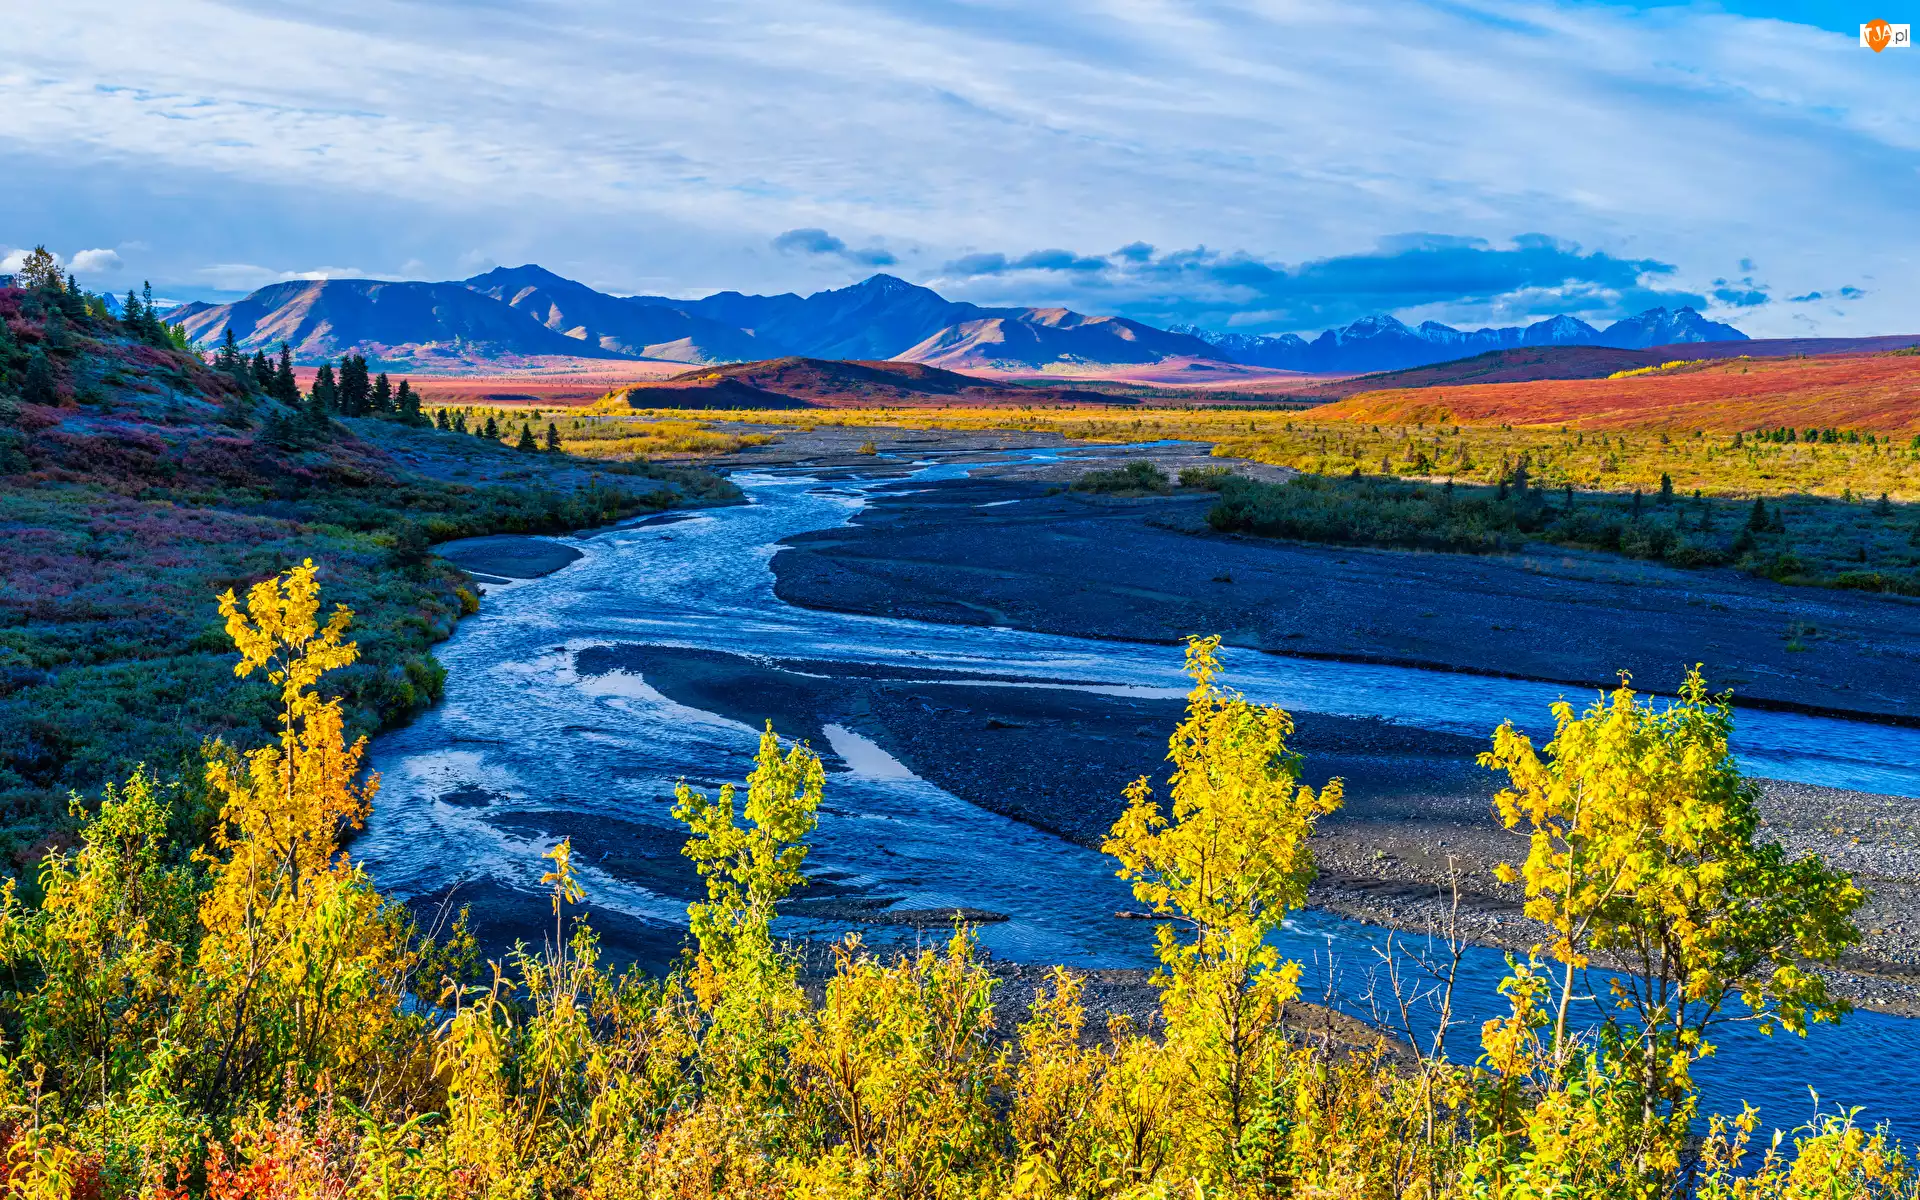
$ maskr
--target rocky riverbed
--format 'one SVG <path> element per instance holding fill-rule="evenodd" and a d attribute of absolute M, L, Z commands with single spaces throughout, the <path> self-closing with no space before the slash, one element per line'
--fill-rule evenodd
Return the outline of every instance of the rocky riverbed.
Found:
<path fill-rule="evenodd" d="M 1685 572 L 1598 555 L 1543 553 L 1490 558 L 1308 546 L 1205 532 L 1206 495 L 1111 501 L 1061 491 L 1058 481 L 1000 477 L 904 488 L 863 510 L 851 526 L 793 537 L 773 562 L 778 596 L 795 604 L 924 620 L 1154 642 L 1219 631 L 1232 643 L 1280 653 L 1405 664 L 1601 686 L 1624 668 L 1642 688 L 1670 690 L 1693 661 L 1747 702 L 1910 724 L 1920 717 L 1920 608 L 1904 600 L 1773 586 L 1726 572 Z M 1165 738 L 1180 713 L 1179 702 L 1012 687 L 841 679 L 791 695 L 767 678 L 722 684 L 721 674 L 783 672 L 782 665 L 655 662 L 649 675 L 701 706 L 790 695 L 785 711 L 798 729 L 836 719 L 860 730 L 921 776 L 970 801 L 1094 847 L 1119 810 L 1126 781 L 1164 769 Z M 1370 720 L 1295 713 L 1309 783 L 1343 776 L 1349 800 L 1321 829 L 1314 903 L 1349 916 L 1415 929 L 1445 923 L 1458 885 L 1460 932 L 1479 943 L 1524 949 L 1538 934 L 1489 868 L 1524 853 L 1524 844 L 1492 818 L 1490 799 L 1499 781 L 1472 762 L 1485 741 Z M 1814 851 L 1853 874 L 1872 896 L 1859 918 L 1867 940 L 1835 978 L 1859 1003 L 1920 1014 L 1920 800 L 1769 780 L 1762 805 L 1768 833 L 1795 853 Z M 1818 631 L 1805 652 L 1787 649 L 1789 627 Z"/>

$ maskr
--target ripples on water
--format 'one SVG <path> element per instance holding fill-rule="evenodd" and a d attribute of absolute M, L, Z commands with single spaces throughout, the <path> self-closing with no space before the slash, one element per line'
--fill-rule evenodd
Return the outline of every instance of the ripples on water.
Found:
<path fill-rule="evenodd" d="M 820 490 L 816 479 L 735 475 L 754 502 L 666 526 L 616 528 L 575 543 L 586 557 L 554 576 L 490 588 L 487 603 L 437 653 L 449 671 L 444 703 L 372 748 L 384 785 L 357 853 L 386 889 L 405 897 L 480 878 L 535 890 L 549 842 L 497 828 L 485 816 L 518 809 L 565 810 L 671 829 L 671 791 L 679 778 L 710 789 L 749 770 L 758 730 L 669 700 L 633 674 L 578 675 L 573 655 L 590 646 L 640 643 L 1101 683 L 1101 691 L 1181 695 L 1180 656 L 1174 648 L 809 611 L 776 600 L 768 563 L 783 537 L 845 523 L 864 502 L 861 483 Z M 808 865 L 868 894 L 901 897 L 900 908 L 977 908 L 1008 914 L 1007 922 L 982 926 L 979 940 L 1000 957 L 1085 966 L 1151 966 L 1150 925 L 1111 917 L 1134 902 L 1102 856 L 969 804 L 914 776 L 866 738 L 835 726 L 828 730 L 829 789 Z M 1709 1107 L 1736 1110 L 1741 1097 L 1761 1105 L 1770 1123 L 1793 1125 L 1810 1111 L 1809 1083 L 1829 1102 L 1865 1105 L 1867 1119 L 1891 1118 L 1906 1132 L 1920 1131 L 1920 1024 L 1862 1012 L 1803 1041 L 1730 1028 L 1701 1078 Z M 1524 729 L 1551 730 L 1547 704 L 1563 696 L 1583 706 L 1593 696 L 1578 689 L 1401 668 L 1308 661 L 1226 649 L 1228 680 L 1252 698 L 1302 711 L 1371 716 L 1480 737 L 1509 717 Z M 1920 795 L 1920 730 L 1743 709 L 1734 748 L 1753 774 L 1907 796 Z M 1309 997 L 1328 983 L 1350 1007 L 1364 988 L 1380 929 L 1309 911 L 1288 922 L 1284 949 L 1307 963 Z M 1503 955 L 1478 948 L 1469 954 L 1455 1001 L 1463 1016 L 1452 1042 L 1458 1053 L 1477 1046 L 1477 1024 L 1496 1013 Z M 684 925 L 684 903 L 587 867 L 592 902 L 661 924 Z M 846 926 L 787 918 L 785 933 L 831 937 Z M 920 480 L 959 477 L 965 467 L 921 463 Z M 869 942 L 919 935 L 867 925 Z"/>

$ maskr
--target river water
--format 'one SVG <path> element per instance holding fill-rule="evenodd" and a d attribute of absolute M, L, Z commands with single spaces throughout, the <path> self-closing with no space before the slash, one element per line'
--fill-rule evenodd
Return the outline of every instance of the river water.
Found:
<path fill-rule="evenodd" d="M 486 604 L 437 652 L 449 671 L 445 701 L 411 725 L 377 739 L 371 756 L 384 781 L 369 827 L 354 849 L 384 889 L 403 898 L 481 879 L 534 891 L 552 839 L 500 828 L 502 811 L 558 809 L 672 830 L 670 792 L 681 777 L 701 788 L 744 777 L 757 742 L 757 729 L 671 702 L 634 673 L 579 674 L 573 657 L 587 647 L 646 644 L 977 673 L 1157 695 L 1184 694 L 1177 648 L 809 611 L 777 600 L 768 563 L 784 536 L 843 524 L 862 506 L 869 483 L 831 483 L 788 475 L 735 475 L 753 502 L 667 525 L 623 526 L 574 543 L 586 556 L 553 576 L 490 588 Z M 998 957 L 1084 966 L 1151 966 L 1152 925 L 1111 916 L 1136 905 L 1103 856 L 964 802 L 912 774 L 864 737 L 828 727 L 828 790 L 807 867 L 850 888 L 901 899 L 899 908 L 974 908 L 1008 914 L 1008 921 L 981 926 L 978 939 Z M 1700 1076 L 1708 1107 L 1736 1112 L 1741 1098 L 1761 1106 L 1766 1122 L 1791 1128 L 1811 1113 L 1810 1086 L 1826 1104 L 1858 1105 L 1910 1137 L 1920 1133 L 1920 1022 L 1864 1012 L 1798 1040 L 1728 1026 Z M 1227 681 L 1253 698 L 1301 711 L 1372 716 L 1481 737 L 1507 718 L 1537 733 L 1552 729 L 1547 705 L 1563 695 L 1581 705 L 1592 695 L 1555 686 L 1400 668 L 1291 659 L 1226 649 Z M 1735 749 L 1750 774 L 1920 797 L 1920 730 L 1743 709 Z M 1382 930 L 1322 913 L 1297 913 L 1280 937 L 1285 952 L 1306 962 L 1306 994 L 1359 1008 Z M 1493 988 L 1506 969 L 1500 952 L 1472 949 L 1461 971 L 1453 1052 L 1476 1053 L 1478 1023 L 1502 1010 Z M 684 902 L 586 866 L 591 903 L 665 926 L 684 926 Z M 830 937 L 847 926 L 783 918 L 784 933 Z M 961 465 L 924 462 L 914 479 L 930 481 L 964 475 Z M 866 925 L 868 942 L 915 939 L 913 931 Z M 486 810 L 447 800 L 478 792 L 493 798 Z"/>

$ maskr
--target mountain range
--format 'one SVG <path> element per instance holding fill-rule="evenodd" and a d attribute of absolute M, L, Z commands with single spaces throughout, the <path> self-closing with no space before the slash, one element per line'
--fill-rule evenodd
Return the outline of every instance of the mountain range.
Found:
<path fill-rule="evenodd" d="M 1211 332 L 1187 325 L 1173 328 L 1200 338 L 1242 364 L 1314 373 L 1338 373 L 1398 370 L 1518 347 L 1585 346 L 1637 349 L 1675 344 L 1747 340 L 1747 335 L 1732 326 L 1708 320 L 1689 306 L 1678 309 L 1654 308 L 1599 329 L 1577 318 L 1560 315 L 1523 327 L 1484 328 L 1468 332 L 1430 321 L 1413 328 L 1388 315 L 1373 316 L 1322 333 L 1310 342 L 1296 334 L 1256 335 Z"/>
<path fill-rule="evenodd" d="M 1429 321 L 1414 329 L 1389 316 L 1369 317 L 1307 340 L 1297 335 L 1247 335 L 1181 327 L 1164 330 L 1122 317 L 1090 316 L 1062 308 L 987 307 L 956 301 L 888 274 L 877 274 L 855 285 L 811 294 L 748 295 L 728 290 L 698 299 L 609 295 L 532 264 L 440 283 L 337 279 L 276 283 L 229 304 L 194 302 L 168 313 L 197 342 L 211 345 L 231 330 L 242 350 L 271 349 L 286 341 L 299 361 L 315 362 L 353 351 L 380 365 L 425 371 L 507 365 L 522 359 L 561 357 L 713 364 L 790 357 L 923 363 L 951 370 L 1032 371 L 1059 364 L 1141 364 L 1188 358 L 1319 373 L 1394 370 L 1516 346 L 1593 345 L 1636 348 L 1680 342 L 1743 340 L 1746 335 L 1688 309 L 1654 309 L 1601 330 L 1565 315 L 1528 326 L 1465 332 Z"/>

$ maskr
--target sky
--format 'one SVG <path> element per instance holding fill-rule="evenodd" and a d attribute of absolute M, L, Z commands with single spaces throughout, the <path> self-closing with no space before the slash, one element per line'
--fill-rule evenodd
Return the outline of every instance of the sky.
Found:
<path fill-rule="evenodd" d="M 885 271 L 976 303 L 1049 305 L 1250 332 L 1309 332 L 1378 312 L 1472 328 L 1570 313 L 1598 324 L 1654 306 L 1688 304 L 1759 337 L 1920 332 L 1914 220 L 1920 197 L 1920 52 L 1860 48 L 1857 25 L 1876 17 L 1920 24 L 1920 0 L 1907 11 L 1781 0 L 1672 5 L 1550 0 L 718 0 L 668 6 L 620 0 L 0 0 L 0 256 L 45 242 L 92 288 L 222 300 L 279 280 L 328 276 L 449 279 L 531 261 L 613 293 L 815 292 Z"/>

